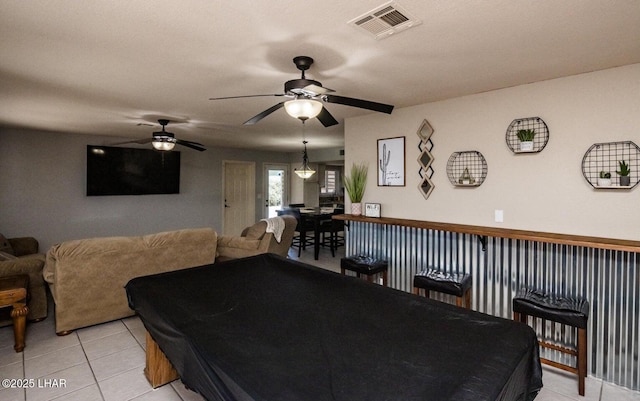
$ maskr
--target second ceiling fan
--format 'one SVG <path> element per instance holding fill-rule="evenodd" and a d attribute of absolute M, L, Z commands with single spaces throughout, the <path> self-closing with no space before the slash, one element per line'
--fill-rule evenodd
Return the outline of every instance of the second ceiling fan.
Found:
<path fill-rule="evenodd" d="M 253 125 L 277 110 L 284 107 L 289 114 L 304 121 L 309 118 L 317 117 L 320 122 L 326 127 L 338 124 L 338 122 L 323 105 L 323 103 L 332 103 L 361 108 L 384 113 L 390 114 L 395 106 L 364 100 L 330 94 L 335 90 L 323 87 L 321 83 L 314 80 L 306 79 L 305 73 L 315 61 L 310 57 L 306 56 L 297 56 L 292 60 L 301 73 L 301 78 L 287 81 L 284 85 L 284 93 L 278 94 L 265 94 L 210 98 L 210 100 L 219 100 L 256 97 L 279 96 L 291 98 L 291 100 L 281 102 L 265 110 L 246 121 L 243 125 Z"/>

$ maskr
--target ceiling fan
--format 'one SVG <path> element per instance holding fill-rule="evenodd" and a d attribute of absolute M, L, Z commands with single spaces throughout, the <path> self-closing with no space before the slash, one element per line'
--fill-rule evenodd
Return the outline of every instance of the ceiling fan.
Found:
<path fill-rule="evenodd" d="M 332 103 L 361 108 L 384 113 L 390 114 L 395 106 L 375 102 L 330 94 L 334 90 L 323 87 L 320 82 L 305 78 L 305 71 L 309 69 L 314 61 L 310 56 L 297 56 L 292 60 L 301 73 L 301 78 L 287 81 L 284 85 L 284 94 L 263 94 L 212 98 L 208 100 L 218 100 L 242 98 L 274 96 L 284 96 L 292 99 L 288 101 L 283 101 L 263 111 L 245 122 L 244 125 L 253 125 L 277 110 L 284 107 L 288 114 L 304 121 L 315 116 L 326 127 L 338 124 L 338 122 L 323 105 L 323 103 Z"/>
<path fill-rule="evenodd" d="M 188 141 L 175 138 L 175 134 L 165 131 L 165 128 L 171 120 L 165 119 L 159 119 L 158 122 L 162 127 L 162 131 L 153 132 L 152 137 L 144 139 L 117 143 L 113 145 L 119 145 L 131 143 L 145 144 L 151 142 L 153 146 L 156 150 L 167 151 L 172 150 L 176 144 L 184 146 L 200 151 L 205 151 L 204 145 L 196 142 Z"/>

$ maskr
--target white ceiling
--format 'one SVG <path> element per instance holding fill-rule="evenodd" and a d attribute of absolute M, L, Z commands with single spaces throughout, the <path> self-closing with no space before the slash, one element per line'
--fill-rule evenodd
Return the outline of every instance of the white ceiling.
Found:
<path fill-rule="evenodd" d="M 302 54 L 316 59 L 307 76 L 336 91 L 337 95 L 353 97 L 404 107 L 453 97 L 640 62 L 640 2 L 636 0 L 398 0 L 399 5 L 423 23 L 379 41 L 347 22 L 385 3 L 385 0 L 310 0 L 306 1 L 206 0 L 84 1 L 71 0 L 2 0 L 0 15 L 0 125 L 137 139 L 150 137 L 159 125 L 147 126 L 161 117 L 179 121 L 168 126 L 178 137 L 212 146 L 239 147 L 292 151 L 301 149 L 301 123 L 279 110 L 252 126 L 242 126 L 244 121 L 284 99 L 276 96 L 210 102 L 209 97 L 282 93 L 284 81 L 301 77 L 291 58 Z M 310 148 L 343 146 L 344 118 L 372 112 L 337 104 L 327 104 L 327 108 L 341 124 L 325 129 L 316 119 L 306 123 L 306 134 Z"/>

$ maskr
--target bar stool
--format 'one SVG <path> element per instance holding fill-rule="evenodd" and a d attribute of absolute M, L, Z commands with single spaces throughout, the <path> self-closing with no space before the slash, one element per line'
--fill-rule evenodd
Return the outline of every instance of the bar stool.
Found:
<path fill-rule="evenodd" d="M 542 363 L 570 372 L 578 375 L 578 389 L 581 396 L 585 395 L 585 380 L 587 373 L 587 324 L 589 312 L 589 303 L 586 299 L 578 298 L 561 297 L 551 294 L 544 293 L 535 289 L 523 288 L 518 291 L 512 302 L 514 319 L 527 324 L 527 316 L 532 316 L 577 328 L 577 343 L 573 349 L 539 340 L 539 346 L 556 350 L 576 357 L 576 366 L 567 365 L 540 357 Z"/>
<path fill-rule="evenodd" d="M 362 274 L 366 275 L 369 282 L 373 282 L 373 276 L 377 274 L 382 274 L 383 286 L 387 287 L 387 280 L 388 262 L 384 260 L 378 259 L 365 255 L 356 255 L 352 256 L 341 258 L 341 272 L 344 276 L 346 270 L 355 271 L 359 279 Z"/>
<path fill-rule="evenodd" d="M 471 309 L 471 296 L 472 278 L 470 274 L 463 274 L 443 272 L 433 268 L 425 268 L 415 275 L 413 283 L 414 290 L 414 294 L 419 295 L 421 289 L 425 289 L 425 296 L 429 299 L 429 291 L 434 291 L 451 295 L 456 296 L 456 305 L 460 307 Z"/>

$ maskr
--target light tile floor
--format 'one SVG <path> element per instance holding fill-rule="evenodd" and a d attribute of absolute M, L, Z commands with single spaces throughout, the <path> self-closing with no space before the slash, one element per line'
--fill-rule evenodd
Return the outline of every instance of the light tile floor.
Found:
<path fill-rule="evenodd" d="M 179 380 L 154 390 L 150 386 L 142 373 L 145 362 L 145 330 L 139 318 L 133 317 L 78 330 L 67 336 L 59 337 L 55 335 L 54 318 L 52 312 L 45 321 L 27 325 L 27 345 L 23 353 L 15 353 L 13 349 L 13 333 L 11 327 L 0 328 L 0 379 L 27 379 L 27 388 L 0 388 L 0 400 L 7 401 L 73 400 L 84 401 L 123 401 L 127 400 L 146 401 L 158 400 L 177 401 L 202 401 L 202 397 L 186 388 Z M 635 392 L 592 378 L 587 378 L 585 398 L 578 396 L 575 377 L 555 369 L 544 367 L 544 387 L 536 399 L 542 401 L 600 400 L 605 401 L 640 401 L 640 392 Z M 307 250 L 299 260 L 334 271 L 339 271 L 340 252 L 333 259 L 329 251 L 321 250 L 319 261 L 313 261 L 312 250 Z M 297 251 L 289 253 L 293 259 L 297 258 Z"/>

